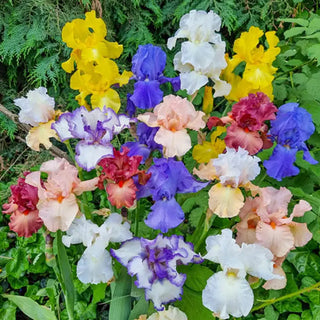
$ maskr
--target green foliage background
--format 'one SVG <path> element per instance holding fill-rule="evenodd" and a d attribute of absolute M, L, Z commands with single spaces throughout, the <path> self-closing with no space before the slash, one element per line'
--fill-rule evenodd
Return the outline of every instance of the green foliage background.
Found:
<path fill-rule="evenodd" d="M 247 31 L 251 25 L 258 26 L 265 31 L 276 30 L 280 41 L 281 53 L 274 64 L 279 68 L 274 85 L 276 106 L 291 101 L 297 101 L 313 115 L 316 131 L 309 141 L 309 145 L 315 158 L 320 159 L 320 61 L 320 21 L 318 1 L 286 0 L 282 1 L 216 0 L 69 0 L 4 0 L 0 7 L 0 103 L 13 112 L 18 114 L 18 109 L 13 103 L 13 99 L 38 86 L 46 86 L 60 108 L 70 110 L 77 107 L 74 97 L 77 93 L 69 88 L 69 76 L 61 69 L 61 63 L 67 60 L 70 52 L 61 39 L 61 30 L 65 23 L 75 18 L 83 18 L 85 12 L 94 7 L 101 13 L 108 29 L 108 39 L 124 44 L 124 51 L 118 62 L 120 69 L 130 69 L 131 58 L 140 44 L 152 43 L 161 46 L 168 54 L 166 74 L 170 76 L 175 74 L 171 63 L 175 52 L 167 52 L 166 41 L 177 29 L 180 18 L 192 9 L 213 10 L 222 17 L 222 34 L 227 43 L 227 49 L 231 54 L 232 44 L 242 31 Z M 9 230 L 7 217 L 0 214 L 0 293 L 7 293 L 24 295 L 57 311 L 62 319 L 67 319 L 60 287 L 53 270 L 46 262 L 46 254 L 56 253 L 57 249 L 49 245 L 47 235 L 40 232 L 27 239 L 18 237 Z M 268 291 L 258 288 L 255 292 L 256 298 L 262 301 L 286 295 L 320 281 L 320 259 L 319 255 L 320 233 L 320 165 L 312 166 L 302 160 L 302 154 L 298 160 L 301 171 L 297 177 L 285 179 L 280 183 L 266 176 L 260 186 L 289 187 L 295 197 L 308 200 L 314 209 L 300 220 L 306 222 L 313 235 L 313 240 L 306 246 L 290 253 L 284 265 L 288 280 L 287 288 L 279 291 Z M 15 124 L 0 112 L 0 161 L 0 192 L 1 206 L 8 199 L 10 185 L 15 183 L 21 172 L 36 166 L 50 157 L 48 151 L 40 154 L 28 150 L 16 137 L 19 133 Z M 82 246 L 73 246 L 68 251 L 76 292 L 75 314 L 77 319 L 108 319 L 108 302 L 111 297 L 110 287 L 105 285 L 84 285 L 76 278 L 75 266 L 83 251 Z M 312 291 L 268 306 L 253 313 L 246 319 L 258 319 L 275 320 L 279 319 L 300 320 L 320 319 L 320 291 Z M 212 271 L 206 266 L 184 267 L 184 272 L 190 275 L 184 289 L 183 299 L 175 304 L 186 311 L 190 320 L 199 319 L 199 313 L 204 320 L 213 318 L 201 304 L 201 292 Z M 178 198 L 190 222 L 190 231 L 194 230 L 207 206 L 206 193 L 203 198 Z M 27 319 L 14 303 L 0 296 L 0 320 Z M 135 308 L 131 318 L 146 306 L 142 292 L 136 289 L 131 295 Z M 234 221 L 216 218 L 212 233 L 217 233 L 220 229 L 231 226 Z M 155 236 L 141 223 L 139 230 L 149 236 Z M 259 155 L 262 159 L 270 156 L 270 149 Z M 102 199 L 98 189 L 91 199 Z M 191 157 L 185 160 L 192 167 Z M 149 204 L 141 203 L 147 209 Z"/>

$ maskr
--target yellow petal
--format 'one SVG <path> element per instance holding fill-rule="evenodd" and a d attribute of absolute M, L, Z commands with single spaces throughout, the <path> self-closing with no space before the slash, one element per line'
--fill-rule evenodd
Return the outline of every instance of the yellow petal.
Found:
<path fill-rule="evenodd" d="M 52 146 L 52 144 L 49 139 L 53 137 L 57 139 L 58 139 L 58 137 L 55 130 L 51 129 L 51 124 L 55 121 L 53 120 L 50 121 L 46 123 L 44 123 L 39 124 L 39 126 L 31 128 L 26 138 L 26 143 L 31 149 L 36 151 L 40 151 L 40 144 L 44 145 L 45 148 L 48 149 Z"/>
<path fill-rule="evenodd" d="M 213 96 L 212 92 L 213 88 L 209 86 L 205 86 L 203 102 L 203 104 L 202 108 L 204 113 L 208 114 L 212 111 L 213 107 Z"/>
<path fill-rule="evenodd" d="M 226 217 L 230 218 L 235 216 L 239 214 L 240 209 L 244 206 L 244 198 L 240 189 L 238 188 L 233 188 L 230 186 L 225 186 L 219 183 L 212 187 L 209 191 L 209 208 L 216 214 L 220 217 Z"/>
<path fill-rule="evenodd" d="M 98 94 L 93 94 L 91 97 L 91 102 L 92 108 L 97 108 L 98 106 L 101 110 L 105 105 L 108 108 L 112 108 L 116 113 L 119 111 L 120 107 L 120 98 L 118 93 L 114 90 L 110 88 L 105 92 Z"/>

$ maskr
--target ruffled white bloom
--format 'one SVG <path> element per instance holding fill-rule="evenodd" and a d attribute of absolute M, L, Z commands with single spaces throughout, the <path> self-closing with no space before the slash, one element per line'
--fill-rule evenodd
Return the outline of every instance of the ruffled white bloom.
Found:
<path fill-rule="evenodd" d="M 221 35 L 215 32 L 220 31 L 221 22 L 221 18 L 212 11 L 209 12 L 192 10 L 181 18 L 180 23 L 180 27 L 174 36 L 168 39 L 167 45 L 170 50 L 174 47 L 178 38 L 187 38 L 189 41 L 182 42 L 181 51 L 176 54 L 174 58 L 174 62 L 175 70 L 180 71 L 181 88 L 186 89 L 188 94 L 193 94 L 204 85 L 208 82 L 209 77 L 217 84 L 214 87 L 215 91 L 214 96 L 218 97 L 230 92 L 231 86 L 226 82 L 219 78 L 221 72 L 227 65 L 224 55 L 225 51 L 225 42 L 221 40 Z"/>
<path fill-rule="evenodd" d="M 38 126 L 40 123 L 47 122 L 53 119 L 55 114 L 54 108 L 55 104 L 54 98 L 50 97 L 47 93 L 47 89 L 44 87 L 40 87 L 36 89 L 28 91 L 26 98 L 22 97 L 14 100 L 14 104 L 20 108 L 19 117 L 19 122 L 28 124 L 32 126 Z"/>
<path fill-rule="evenodd" d="M 130 231 L 130 226 L 128 222 L 122 223 L 122 216 L 116 213 L 112 213 L 103 224 L 99 227 L 83 216 L 75 219 L 70 227 L 67 231 L 67 235 L 62 238 L 63 244 L 69 247 L 72 244 L 82 243 L 87 247 L 77 265 L 77 275 L 80 281 L 84 283 L 88 283 L 97 284 L 101 282 L 108 282 L 113 277 L 112 260 L 110 255 L 106 248 L 109 244 L 109 242 L 122 242 L 132 238 L 132 234 Z"/>
<path fill-rule="evenodd" d="M 252 307 L 254 299 L 253 293 L 250 285 L 245 278 L 247 274 L 267 280 L 278 279 L 282 277 L 273 273 L 273 256 L 270 250 L 257 244 L 244 244 L 240 247 L 234 240 L 230 229 L 223 229 L 221 235 L 213 236 L 209 236 L 206 241 L 206 245 L 207 253 L 204 258 L 220 264 L 223 270 L 215 274 L 207 280 L 207 284 L 203 292 L 203 302 L 204 306 L 211 310 L 221 319 L 228 319 L 230 314 L 235 317 L 247 316 Z"/>
<path fill-rule="evenodd" d="M 171 306 L 169 306 L 167 310 L 160 311 L 151 315 L 147 320 L 187 320 L 187 318 L 186 314 L 179 309 L 179 308 Z"/>
<path fill-rule="evenodd" d="M 233 187 L 237 187 L 240 185 L 244 185 L 248 182 L 252 180 L 260 173 L 260 169 L 259 165 L 260 159 L 255 156 L 250 156 L 247 150 L 243 149 L 240 147 L 236 150 L 232 148 L 226 148 L 226 153 L 219 155 L 218 158 L 212 160 L 212 165 L 215 169 L 216 174 L 223 185 L 230 185 Z"/>

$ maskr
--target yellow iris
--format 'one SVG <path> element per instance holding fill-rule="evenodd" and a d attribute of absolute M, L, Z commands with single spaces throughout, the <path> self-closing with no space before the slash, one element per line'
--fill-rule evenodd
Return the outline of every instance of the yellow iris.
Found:
<path fill-rule="evenodd" d="M 268 49 L 266 51 L 262 44 L 259 45 L 259 40 L 264 34 L 262 30 L 256 27 L 252 26 L 248 32 L 243 32 L 238 40 L 236 40 L 233 49 L 235 54 L 231 59 L 226 54 L 227 67 L 222 74 L 223 79 L 230 83 L 232 87 L 231 92 L 226 97 L 228 100 L 237 101 L 246 96 L 250 93 L 263 92 L 273 101 L 273 91 L 272 82 L 277 68 L 273 67 L 272 64 L 276 57 L 280 52 L 280 48 L 275 47 L 279 41 L 278 37 L 275 35 L 275 31 L 266 32 L 265 35 L 268 45 Z M 234 73 L 235 69 L 241 62 L 245 62 L 245 68 L 243 72 L 242 77 Z"/>
<path fill-rule="evenodd" d="M 72 50 L 70 57 L 71 58 L 62 64 L 62 68 L 69 73 L 74 72 L 70 81 L 70 87 L 80 92 L 76 98 L 80 105 L 83 105 L 89 108 L 86 98 L 90 95 L 90 100 L 92 108 L 102 108 L 105 106 L 114 109 L 117 113 L 120 106 L 120 98 L 118 94 L 111 86 L 117 84 L 121 86 L 127 84 L 133 73 L 125 71 L 121 74 L 115 62 L 111 59 L 119 58 L 124 48 L 116 42 L 110 42 L 105 39 L 107 32 L 106 26 L 102 19 L 96 17 L 95 11 L 85 13 L 85 19 L 76 19 L 66 24 L 62 31 L 62 39 Z"/>
<path fill-rule="evenodd" d="M 211 142 L 205 141 L 201 144 L 196 145 L 193 149 L 192 155 L 195 160 L 199 163 L 207 163 L 212 159 L 216 158 L 223 152 L 226 147 L 224 140 L 218 138 L 222 133 L 226 132 L 226 128 L 220 126 L 211 134 L 210 141 Z"/>

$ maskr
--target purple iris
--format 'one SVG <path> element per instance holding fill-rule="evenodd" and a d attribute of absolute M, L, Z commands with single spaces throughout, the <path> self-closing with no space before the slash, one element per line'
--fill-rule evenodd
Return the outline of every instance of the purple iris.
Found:
<path fill-rule="evenodd" d="M 125 115 L 117 115 L 112 109 L 104 107 L 102 110 L 97 108 L 89 112 L 85 107 L 81 107 L 72 112 L 63 113 L 56 122 L 52 124 L 52 127 L 57 133 L 62 142 L 63 142 L 71 138 L 81 139 L 76 146 L 76 154 L 75 159 L 79 166 L 88 171 L 92 170 L 102 158 L 113 156 L 113 148 L 111 141 L 114 135 L 119 133 L 125 128 L 130 128 L 130 119 Z"/>
<path fill-rule="evenodd" d="M 138 187 L 137 198 L 147 197 L 151 195 L 155 202 L 151 208 L 152 210 L 145 221 L 148 226 L 154 229 L 159 229 L 163 232 L 167 232 L 171 228 L 178 226 L 184 219 L 184 212 L 174 197 L 176 193 L 190 193 L 197 192 L 206 186 L 209 183 L 199 182 L 195 180 L 181 161 L 176 161 L 171 158 L 167 159 L 163 158 L 158 159 L 154 158 L 154 165 L 147 172 L 151 173 L 151 177 L 145 185 Z"/>
<path fill-rule="evenodd" d="M 123 145 L 124 146 L 128 147 L 130 150 L 128 154 L 130 156 L 139 155 L 143 156 L 143 160 L 140 162 L 143 163 L 149 158 L 151 152 L 155 150 L 158 150 L 162 151 L 163 146 L 159 144 L 154 141 L 154 137 L 157 132 L 160 129 L 157 127 L 152 128 L 141 122 L 140 122 L 137 127 L 137 131 L 138 141 L 134 142 L 128 142 Z"/>
<path fill-rule="evenodd" d="M 123 243 L 119 249 L 115 250 L 110 250 L 112 256 L 116 258 L 119 262 L 127 268 L 130 275 L 137 277 L 135 283 L 138 288 L 144 288 L 146 300 L 152 300 L 156 309 L 161 310 L 165 309 L 163 305 L 181 298 L 182 288 L 186 278 L 186 274 L 179 274 L 175 267 L 180 264 L 201 263 L 202 258 L 193 251 L 193 244 L 184 242 L 181 236 L 174 235 L 170 237 L 164 237 L 161 233 L 154 240 L 150 240 L 142 238 L 137 238 L 131 239 Z"/>
<path fill-rule="evenodd" d="M 303 152 L 303 159 L 312 164 L 318 163 L 310 154 L 305 142 L 313 133 L 315 129 L 311 115 L 304 109 L 299 107 L 299 103 L 288 103 L 281 106 L 278 110 L 277 116 L 275 120 L 271 120 L 271 130 L 270 128 L 271 139 L 277 142 L 277 144 L 269 160 L 264 161 L 264 166 L 266 167 L 268 175 L 280 181 L 285 177 L 297 175 L 299 173 L 299 169 L 294 164 L 297 151 L 302 150 Z"/>
<path fill-rule="evenodd" d="M 166 60 L 166 54 L 160 47 L 154 46 L 151 43 L 146 45 L 140 45 L 132 61 L 132 71 L 135 75 L 131 78 L 137 81 L 134 86 L 134 91 L 132 95 L 128 95 L 127 111 L 131 117 L 135 112 L 136 107 L 144 109 L 153 108 L 162 101 L 163 93 L 160 88 L 160 84 L 167 82 L 171 83 L 175 91 L 180 89 L 180 81 L 179 77 L 173 78 L 164 77 L 163 72 L 165 68 Z"/>

